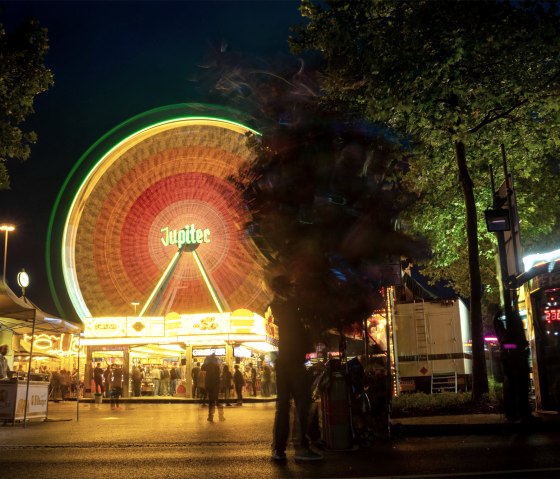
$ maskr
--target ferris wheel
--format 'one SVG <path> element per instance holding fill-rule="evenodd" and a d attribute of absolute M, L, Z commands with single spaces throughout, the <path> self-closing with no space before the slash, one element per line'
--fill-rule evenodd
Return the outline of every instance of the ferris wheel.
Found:
<path fill-rule="evenodd" d="M 181 314 L 231 311 L 241 308 L 263 313 L 270 298 L 263 281 L 263 258 L 243 229 L 249 218 L 239 193 L 228 179 L 252 154 L 246 143 L 246 134 L 255 132 L 237 121 L 225 118 L 230 113 L 180 105 L 151 111 L 134 118 L 111 131 L 88 150 L 68 177 L 51 215 L 47 251 L 51 290 L 61 312 L 81 318 L 132 315 L 131 305 L 139 306 L 139 316 L 164 316 L 172 312 Z"/>

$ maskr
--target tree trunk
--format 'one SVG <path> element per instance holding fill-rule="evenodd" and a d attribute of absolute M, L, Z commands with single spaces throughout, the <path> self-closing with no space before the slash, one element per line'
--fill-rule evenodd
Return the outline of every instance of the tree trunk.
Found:
<path fill-rule="evenodd" d="M 488 381 L 485 358 L 481 302 L 482 296 L 482 289 L 479 259 L 477 219 L 477 213 L 473 190 L 473 183 L 468 171 L 466 160 L 465 147 L 464 142 L 458 141 L 454 143 L 460 182 L 463 190 L 466 212 L 466 222 L 470 281 L 470 310 L 473 360 L 473 388 L 472 395 L 474 400 L 480 400 L 484 394 L 488 392 Z"/>

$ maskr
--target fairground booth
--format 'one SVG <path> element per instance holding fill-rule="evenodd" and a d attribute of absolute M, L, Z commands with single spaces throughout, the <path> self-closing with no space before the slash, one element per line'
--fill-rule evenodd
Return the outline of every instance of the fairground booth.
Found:
<path fill-rule="evenodd" d="M 247 135 L 256 135 L 235 112 L 201 105 L 173 105 L 142 114 L 120 125 L 99 140 L 80 159 L 65 182 L 52 214 L 49 238 L 49 271 L 52 293 L 59 309 L 85 325 L 80 345 L 84 347 L 83 375 L 88 389 L 92 368 L 99 362 L 103 368 L 115 363 L 124 365 L 125 380 L 135 366 L 176 366 L 181 369 L 182 387 L 176 392 L 188 396 L 190 392 L 190 372 L 194 364 L 213 352 L 228 364 L 252 362 L 256 367 L 268 361 L 277 344 L 277 329 L 267 311 L 271 296 L 264 283 L 262 254 L 245 230 L 250 219 L 231 177 L 253 156 L 247 145 Z M 143 394 L 150 394 L 149 381 L 143 385 Z M 126 380 L 124 396 L 131 390 Z"/>
<path fill-rule="evenodd" d="M 43 311 L 24 295 L 18 297 L 2 279 L 0 283 L 0 344 L 9 345 L 6 357 L 10 371 L 7 379 L 0 381 L 0 420 L 13 422 L 22 420 L 25 424 L 26 419 L 46 419 L 48 403 L 50 393 L 48 372 L 66 368 L 70 371 L 77 367 L 80 331 L 80 327 Z"/>

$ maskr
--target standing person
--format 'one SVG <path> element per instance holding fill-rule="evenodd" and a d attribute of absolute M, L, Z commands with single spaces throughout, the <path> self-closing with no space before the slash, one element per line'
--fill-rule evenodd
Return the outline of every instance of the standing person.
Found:
<path fill-rule="evenodd" d="M 257 393 L 257 372 L 255 368 L 253 366 L 251 362 L 247 365 L 249 366 L 250 384 L 252 389 L 252 393 L 251 393 L 253 397 L 256 397 Z"/>
<path fill-rule="evenodd" d="M 8 346 L 7 344 L 3 344 L 1 345 L 0 346 L 0 379 L 8 379 L 8 372 L 10 371 L 6 357 L 6 356 L 8 352 Z"/>
<path fill-rule="evenodd" d="M 206 387 L 206 380 L 207 366 L 205 361 L 200 368 L 200 371 L 198 375 L 197 384 L 198 393 L 201 400 L 202 407 L 204 406 L 206 401 L 207 394 Z"/>
<path fill-rule="evenodd" d="M 170 392 L 171 396 L 174 396 L 176 392 L 179 378 L 179 372 L 177 367 L 175 363 L 173 363 L 170 369 Z"/>
<path fill-rule="evenodd" d="M 224 398 L 227 406 L 231 406 L 230 399 L 231 389 L 233 384 L 232 381 L 232 374 L 227 364 L 223 366 L 221 377 L 221 389 L 224 394 Z"/>
<path fill-rule="evenodd" d="M 116 409 L 120 408 L 120 398 L 122 394 L 123 382 L 124 379 L 123 370 L 120 364 L 113 364 L 110 380 L 110 399 L 111 409 Z"/>
<path fill-rule="evenodd" d="M 196 362 L 191 372 L 192 388 L 192 397 L 195 398 L 199 396 L 198 381 L 198 379 L 200 371 L 200 366 L 198 362 Z"/>
<path fill-rule="evenodd" d="M 237 399 L 237 405 L 242 407 L 243 401 L 243 389 L 245 382 L 244 377 L 240 369 L 238 364 L 235 364 L 234 367 L 233 381 L 236 393 Z"/>
<path fill-rule="evenodd" d="M 109 399 L 110 391 L 110 382 L 112 371 L 111 365 L 107 362 L 107 366 L 103 373 L 103 376 L 105 388 L 105 397 Z"/>
<path fill-rule="evenodd" d="M 278 325 L 279 334 L 278 357 L 276 363 L 276 383 L 277 389 L 276 410 L 273 430 L 272 459 L 276 461 L 286 461 L 286 449 L 289 436 L 290 410 L 291 399 L 295 402 L 294 435 L 295 459 L 305 461 L 321 460 L 323 456 L 309 448 L 309 441 L 305 433 L 307 429 L 309 409 L 311 402 L 311 386 L 310 377 L 305 367 L 306 353 L 312 349 L 312 343 L 307 329 L 301 320 L 299 308 L 295 304 L 293 285 L 286 276 L 279 276 L 274 279 L 272 284 L 275 296 L 271 305 L 272 312 Z"/>
<path fill-rule="evenodd" d="M 65 401 L 67 397 L 69 389 L 71 385 L 71 378 L 70 373 L 66 369 L 62 369 L 60 372 L 60 383 L 61 395 L 62 401 Z"/>
<path fill-rule="evenodd" d="M 151 377 L 154 388 L 153 395 L 156 396 L 160 395 L 161 372 L 161 371 L 157 365 L 154 365 L 151 371 L 150 376 Z"/>
<path fill-rule="evenodd" d="M 220 366 L 214 352 L 211 355 L 207 357 L 205 361 L 206 369 L 206 375 L 205 388 L 208 399 L 208 421 L 212 422 L 217 406 L 220 421 L 224 421 L 223 412 L 223 408 L 218 407 L 218 399 L 220 387 Z"/>
<path fill-rule="evenodd" d="M 133 367 L 132 372 L 132 379 L 133 393 L 135 397 L 140 397 L 141 395 L 141 387 L 143 376 L 142 370 L 141 370 L 139 366 L 135 364 Z"/>
<path fill-rule="evenodd" d="M 59 396 L 61 392 L 61 377 L 60 370 L 54 370 L 51 375 L 50 383 L 50 387 L 53 400 L 58 401 Z"/>
<path fill-rule="evenodd" d="M 170 373 L 168 368 L 167 365 L 164 365 L 161 370 L 161 391 L 160 395 L 166 396 L 170 395 Z"/>
<path fill-rule="evenodd" d="M 269 365 L 265 364 L 262 369 L 261 382 L 261 394 L 264 398 L 270 396 L 271 392 L 271 373 L 272 375 L 271 369 Z"/>

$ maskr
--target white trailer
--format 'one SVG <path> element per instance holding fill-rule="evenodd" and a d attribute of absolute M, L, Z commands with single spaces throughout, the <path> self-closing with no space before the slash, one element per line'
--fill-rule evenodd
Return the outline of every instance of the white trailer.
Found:
<path fill-rule="evenodd" d="M 469 390 L 472 378 L 472 347 L 469 316 L 469 311 L 461 299 L 447 300 L 437 300 L 397 303 L 395 309 L 395 336 L 397 356 L 397 392 L 422 391 L 428 393 L 447 391 Z"/>

